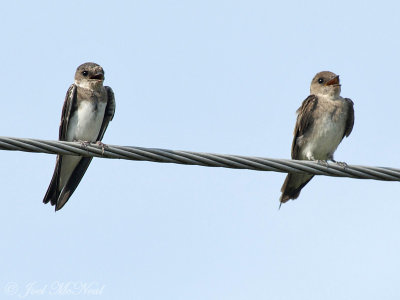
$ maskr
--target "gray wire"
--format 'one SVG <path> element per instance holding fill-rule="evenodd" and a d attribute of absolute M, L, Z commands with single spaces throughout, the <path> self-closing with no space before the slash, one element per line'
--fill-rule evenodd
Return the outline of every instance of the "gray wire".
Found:
<path fill-rule="evenodd" d="M 68 155 L 89 156 L 105 158 L 120 159 L 166 163 L 172 163 L 190 165 L 197 165 L 211 167 L 219 167 L 239 169 L 245 169 L 261 171 L 270 171 L 288 173 L 307 173 L 317 175 L 321 175 L 339 177 L 346 177 L 362 179 L 370 179 L 388 181 L 400 181 L 400 169 L 391 168 L 348 165 L 344 167 L 335 163 L 330 163 L 326 165 L 311 161 L 307 161 L 279 159 L 271 159 L 259 157 L 250 157 L 235 155 L 229 155 L 183 151 L 149 148 L 127 146 L 99 145 L 92 143 L 87 145 L 79 142 L 49 141 L 45 140 L 17 138 L 9 137 L 0 137 L 0 150 L 8 150 L 43 153 Z"/>

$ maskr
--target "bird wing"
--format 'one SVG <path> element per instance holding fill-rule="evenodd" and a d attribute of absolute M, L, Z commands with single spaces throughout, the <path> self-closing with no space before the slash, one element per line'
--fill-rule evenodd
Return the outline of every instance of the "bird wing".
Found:
<path fill-rule="evenodd" d="M 97 141 L 101 141 L 108 126 L 109 122 L 113 119 L 115 112 L 116 105 L 113 91 L 111 87 L 105 86 L 105 87 L 107 94 L 107 103 L 105 111 L 105 115 L 103 120 Z"/>
<path fill-rule="evenodd" d="M 300 147 L 298 143 L 298 138 L 306 133 L 307 131 L 312 125 L 314 121 L 313 112 L 317 106 L 318 100 L 317 96 L 313 95 L 309 95 L 303 102 L 300 108 L 296 112 L 298 114 L 294 131 L 294 136 L 292 144 L 292 149 L 291 153 L 292 159 L 297 159 L 299 154 Z"/>
<path fill-rule="evenodd" d="M 348 98 L 345 98 L 346 101 L 348 105 L 348 109 L 347 118 L 346 122 L 345 129 L 342 139 L 346 136 L 347 137 L 350 135 L 353 129 L 354 123 L 354 118 L 355 120 L 354 113 L 354 104 L 352 100 Z"/>
<path fill-rule="evenodd" d="M 66 94 L 62 112 L 61 120 L 59 128 L 59 140 L 64 141 L 66 140 L 66 133 L 72 109 L 76 109 L 76 85 L 72 84 L 69 88 Z M 57 154 L 56 164 L 54 172 L 50 184 L 43 200 L 44 204 L 45 203 L 51 202 L 51 205 L 56 205 L 58 196 L 59 194 L 59 190 L 58 186 L 62 160 L 62 156 Z"/>

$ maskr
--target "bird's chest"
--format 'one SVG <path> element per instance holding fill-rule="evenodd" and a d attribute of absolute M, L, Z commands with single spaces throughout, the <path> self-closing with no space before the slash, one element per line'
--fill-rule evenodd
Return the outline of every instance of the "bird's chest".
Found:
<path fill-rule="evenodd" d="M 345 126 L 345 113 L 341 107 L 331 107 L 323 113 L 322 113 L 320 117 L 316 119 L 313 132 L 316 137 L 320 137 L 324 140 L 329 140 L 339 138 L 341 139 L 343 135 Z"/>
<path fill-rule="evenodd" d="M 96 141 L 100 131 L 104 116 L 105 112 L 106 103 L 105 102 L 86 100 L 88 101 L 80 101 L 76 111 L 70 119 L 68 130 L 68 140 L 73 141 L 73 140 L 92 141 Z"/>
<path fill-rule="evenodd" d="M 306 151 L 308 155 L 312 154 L 315 158 L 324 160 L 334 152 L 343 138 L 345 128 L 347 111 L 345 109 L 345 105 L 343 105 L 342 101 L 331 101 L 326 103 L 322 103 L 314 113 L 314 122 L 312 130 L 309 133 L 308 140 L 310 141 L 304 150 Z"/>

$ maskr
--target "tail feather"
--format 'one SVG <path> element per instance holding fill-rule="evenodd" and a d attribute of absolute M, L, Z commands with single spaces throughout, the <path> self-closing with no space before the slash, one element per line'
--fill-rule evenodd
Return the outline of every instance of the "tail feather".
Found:
<path fill-rule="evenodd" d="M 58 156 L 57 158 L 55 170 L 51 181 L 43 201 L 46 204 L 50 202 L 53 207 L 54 205 L 56 211 L 60 210 L 66 203 L 69 199 L 79 184 L 92 160 L 92 157 L 85 157 L 81 159 L 68 180 L 64 187 L 59 187 L 60 177 L 62 156 Z"/>
<path fill-rule="evenodd" d="M 55 209 L 57 211 L 61 209 L 64 206 L 76 189 L 83 177 L 92 160 L 92 157 L 85 157 L 80 160 L 78 164 L 74 170 L 65 186 L 62 190 L 58 197 Z"/>
<path fill-rule="evenodd" d="M 289 200 L 291 199 L 293 200 L 298 198 L 302 189 L 313 177 L 313 175 L 295 174 L 289 173 L 286 178 L 284 183 L 282 186 L 281 190 L 282 194 L 280 198 L 280 204 L 285 203 Z"/>
<path fill-rule="evenodd" d="M 43 200 L 43 203 L 47 204 L 47 203 L 51 202 L 51 205 L 55 205 L 60 192 L 59 189 L 59 178 L 60 172 L 61 158 L 58 154 L 56 161 L 56 164 L 54 172 L 49 186 Z"/>

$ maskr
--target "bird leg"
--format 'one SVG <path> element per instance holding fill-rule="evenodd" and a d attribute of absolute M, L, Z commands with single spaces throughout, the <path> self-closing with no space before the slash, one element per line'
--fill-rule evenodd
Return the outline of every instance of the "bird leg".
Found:
<path fill-rule="evenodd" d="M 108 148 L 108 146 L 100 141 L 97 141 L 96 144 L 97 145 L 101 147 L 102 151 L 102 155 L 104 155 L 104 152 L 105 148 Z"/>
<path fill-rule="evenodd" d="M 328 160 L 317 160 L 316 162 L 320 165 L 327 167 L 329 167 L 329 165 L 327 161 Z"/>
<path fill-rule="evenodd" d="M 348 166 L 346 162 L 340 162 L 336 161 L 333 159 L 330 160 L 339 166 L 345 168 Z"/>
<path fill-rule="evenodd" d="M 89 141 L 77 140 L 75 141 L 79 142 L 84 149 L 87 150 L 87 148 L 90 144 L 91 142 Z"/>

